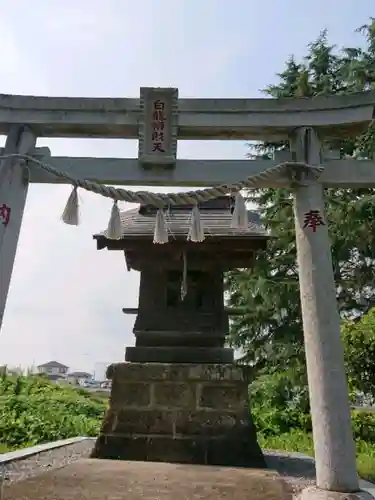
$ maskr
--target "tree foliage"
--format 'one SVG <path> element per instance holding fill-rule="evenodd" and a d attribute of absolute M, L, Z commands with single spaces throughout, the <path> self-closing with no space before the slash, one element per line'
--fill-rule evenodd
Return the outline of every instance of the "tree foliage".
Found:
<path fill-rule="evenodd" d="M 265 367 L 285 370 L 303 358 L 302 327 L 291 191 L 287 189 L 259 189 L 248 192 L 248 199 L 257 206 L 260 211 L 264 225 L 274 237 L 266 250 L 258 254 L 252 270 L 235 270 L 227 274 L 227 286 L 229 294 L 229 305 L 244 308 L 243 316 L 235 317 L 231 323 L 230 342 L 244 351 L 244 358 L 260 370 Z M 332 254 L 337 297 L 341 316 L 357 321 L 375 305 L 375 226 L 375 198 L 373 189 L 326 189 L 326 209 L 332 248 Z M 265 94 L 274 98 L 299 96 L 304 97 L 347 93 L 375 89 L 375 19 L 371 19 L 369 23 L 360 28 L 364 36 L 363 48 L 338 48 L 329 44 L 327 32 L 323 31 L 316 40 L 308 46 L 307 54 L 300 62 L 290 56 L 283 71 L 277 75 L 279 81 L 264 90 Z M 340 151 L 340 157 L 371 158 L 375 149 L 375 128 L 373 124 L 362 136 L 353 139 L 337 140 L 326 146 Z M 288 142 L 262 143 L 251 147 L 250 160 L 254 155 L 269 158 L 275 150 L 288 148 Z"/>
<path fill-rule="evenodd" d="M 359 322 L 348 321 L 343 325 L 342 332 L 345 351 L 345 359 L 349 384 L 352 393 L 365 395 L 371 403 L 375 403 L 375 307 L 370 312 L 362 317 Z"/>

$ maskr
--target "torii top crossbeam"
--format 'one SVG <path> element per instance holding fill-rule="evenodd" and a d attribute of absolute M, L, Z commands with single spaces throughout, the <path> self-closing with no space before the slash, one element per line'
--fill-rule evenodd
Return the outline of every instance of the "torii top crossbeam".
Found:
<path fill-rule="evenodd" d="M 167 99 L 172 112 L 179 116 L 176 120 L 177 139 L 214 139 L 249 140 L 270 138 L 277 139 L 288 137 L 291 129 L 303 126 L 311 126 L 322 132 L 328 137 L 357 134 L 361 131 L 363 123 L 372 120 L 375 97 L 375 92 L 361 93 L 325 97 L 272 99 L 268 98 L 245 99 L 217 98 L 198 99 L 194 98 L 178 99 L 178 89 L 159 89 L 141 88 L 141 99 L 125 98 L 82 98 L 0 95 L 0 134 L 6 134 L 8 124 L 22 123 L 30 126 L 39 137 L 97 137 L 137 139 L 144 109 L 155 95 Z"/>

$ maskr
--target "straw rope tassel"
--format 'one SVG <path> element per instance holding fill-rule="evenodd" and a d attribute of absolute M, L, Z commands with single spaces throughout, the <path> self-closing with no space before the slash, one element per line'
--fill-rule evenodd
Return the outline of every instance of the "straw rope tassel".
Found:
<path fill-rule="evenodd" d="M 200 217 L 200 212 L 197 204 L 192 210 L 191 219 L 191 223 L 188 235 L 186 240 L 193 242 L 201 242 L 205 240 L 204 229 L 203 224 Z"/>
<path fill-rule="evenodd" d="M 62 221 L 66 224 L 76 226 L 78 226 L 80 221 L 79 212 L 79 203 L 77 190 L 77 186 L 74 186 L 72 191 L 68 199 L 62 215 Z"/>
<path fill-rule="evenodd" d="M 188 289 L 187 280 L 187 258 L 185 250 L 183 253 L 183 269 L 181 287 L 181 299 L 183 302 L 187 294 Z"/>
<path fill-rule="evenodd" d="M 157 212 L 156 217 L 154 233 L 153 243 L 158 244 L 164 244 L 168 242 L 168 232 L 166 220 L 165 216 L 164 211 L 161 207 Z"/>
<path fill-rule="evenodd" d="M 231 227 L 235 229 L 244 230 L 248 230 L 248 215 L 245 200 L 242 195 L 240 191 L 237 191 L 235 198 L 235 204 L 232 216 Z"/>
<path fill-rule="evenodd" d="M 110 217 L 106 234 L 106 237 L 109 239 L 118 240 L 122 238 L 122 226 L 120 217 L 120 213 L 117 200 L 115 200 L 113 204 Z"/>

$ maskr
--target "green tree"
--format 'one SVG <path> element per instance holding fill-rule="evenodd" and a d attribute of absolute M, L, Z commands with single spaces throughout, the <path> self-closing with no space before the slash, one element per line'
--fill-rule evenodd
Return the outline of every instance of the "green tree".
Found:
<path fill-rule="evenodd" d="M 301 363 L 303 359 L 303 341 L 292 203 L 292 192 L 287 189 L 259 189 L 248 192 L 248 199 L 257 206 L 262 215 L 264 225 L 274 237 L 269 243 L 267 250 L 257 254 L 253 270 L 236 270 L 227 274 L 227 286 L 229 293 L 229 305 L 243 308 L 244 314 L 232 320 L 229 341 L 243 350 L 245 360 L 250 361 L 259 370 L 286 370 Z M 343 318 L 359 318 L 375 304 L 374 270 L 375 262 L 375 233 L 374 229 L 375 211 L 374 189 L 326 189 L 326 208 L 332 246 L 332 254 L 339 310 Z M 366 90 L 375 87 L 375 21 L 371 19 L 371 23 L 360 28 L 365 36 L 365 48 L 347 48 L 339 50 L 328 43 L 327 31 L 323 31 L 315 42 L 309 45 L 306 57 L 299 63 L 292 56 L 287 62 L 284 71 L 278 74 L 279 82 L 264 89 L 265 94 L 272 97 L 312 96 L 343 93 Z M 370 158 L 375 150 L 374 128 L 370 127 L 368 132 L 357 138 L 337 141 L 326 146 L 340 151 L 341 157 L 348 156 Z M 258 144 L 251 149 L 250 156 L 270 157 L 275 150 L 288 148 L 288 142 Z"/>
<path fill-rule="evenodd" d="M 375 402 L 375 307 L 358 321 L 347 321 L 343 326 L 342 333 L 345 350 L 345 357 L 348 379 L 351 392 L 355 394 L 362 393 L 371 402 Z"/>

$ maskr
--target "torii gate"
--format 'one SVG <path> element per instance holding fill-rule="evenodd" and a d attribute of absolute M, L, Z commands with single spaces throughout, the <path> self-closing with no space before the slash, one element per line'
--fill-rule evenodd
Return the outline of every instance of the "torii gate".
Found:
<path fill-rule="evenodd" d="M 130 185 L 201 186 L 232 185 L 256 175 L 258 187 L 294 187 L 294 206 L 300 286 L 316 462 L 317 484 L 320 493 L 329 496 L 331 492 L 355 492 L 359 490 L 342 344 L 340 337 L 340 320 L 337 307 L 327 224 L 324 220 L 324 187 L 375 187 L 375 162 L 369 160 L 357 161 L 350 159 L 341 160 L 332 152 L 324 152 L 318 138 L 325 140 L 343 136 L 356 136 L 367 128 L 374 116 L 375 92 L 338 96 L 295 99 L 178 99 L 178 89 L 141 88 L 140 99 L 84 98 L 59 98 L 7 95 L 0 95 L 0 134 L 8 135 L 0 167 L 0 327 L 6 302 L 29 183 L 72 183 L 72 179 L 84 179 L 101 184 Z M 292 152 L 276 154 L 274 159 L 269 161 L 229 160 L 176 160 L 177 139 L 268 140 L 290 139 Z M 95 137 L 139 139 L 139 159 L 52 157 L 48 148 L 35 148 L 37 137 Z M 307 167 L 295 171 L 291 168 L 281 169 L 278 175 L 267 176 L 267 171 L 283 162 L 298 162 Z M 61 175 L 53 175 L 33 162 L 11 154 L 27 155 L 53 166 Z M 318 179 L 313 174 L 313 166 L 321 167 L 322 173 Z M 305 497 L 316 495 L 317 491 L 305 490 Z"/>

